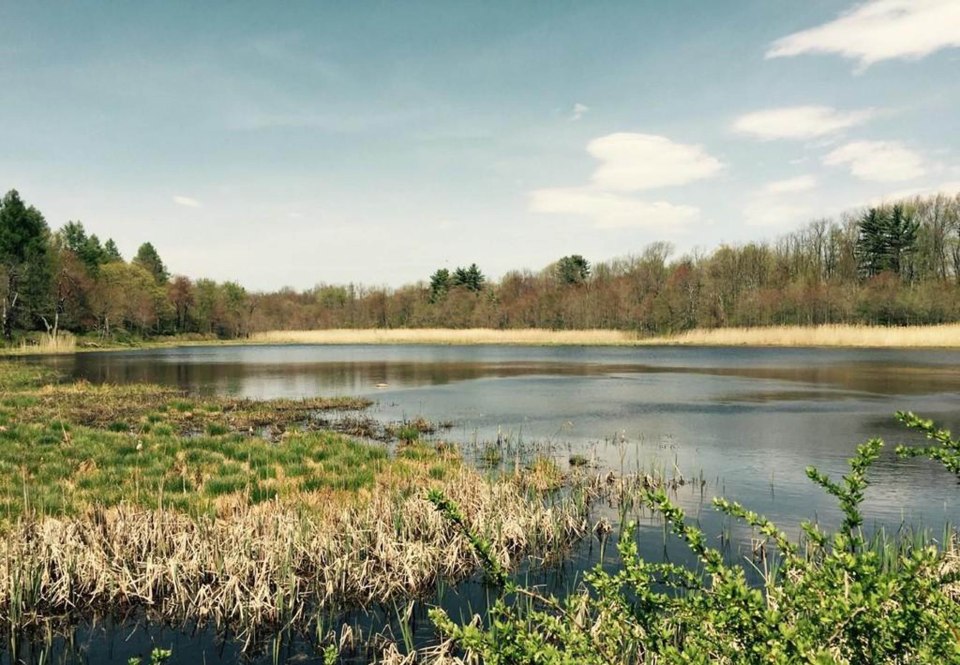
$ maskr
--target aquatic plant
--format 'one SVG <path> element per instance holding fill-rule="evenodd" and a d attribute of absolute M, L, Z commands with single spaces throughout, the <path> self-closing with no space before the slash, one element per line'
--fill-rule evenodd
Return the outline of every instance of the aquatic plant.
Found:
<path fill-rule="evenodd" d="M 776 556 L 763 560 L 763 585 L 759 588 L 748 583 L 746 563 L 728 563 L 722 552 L 710 546 L 703 531 L 687 521 L 684 512 L 674 505 L 662 488 L 641 488 L 642 503 L 660 515 L 671 532 L 685 543 L 700 563 L 696 570 L 668 562 L 650 563 L 640 557 L 632 523 L 625 525 L 618 546 L 623 566 L 613 573 L 599 566 L 586 576 L 583 589 L 565 598 L 543 595 L 536 589 L 509 582 L 486 622 L 457 623 L 439 608 L 430 613 L 441 635 L 463 655 L 456 662 L 629 664 L 655 662 L 674 663 L 797 663 L 960 662 L 960 610 L 956 591 L 960 573 L 960 555 L 945 542 L 938 548 L 922 540 L 890 543 L 884 538 L 869 540 L 863 535 L 861 506 L 868 481 L 867 473 L 883 444 L 877 438 L 861 445 L 850 462 L 850 472 L 838 482 L 810 467 L 808 477 L 838 500 L 845 519 L 833 534 L 810 522 L 802 524 L 805 540 L 795 543 L 771 521 L 737 504 L 716 498 L 716 509 L 753 527 Z M 482 534 L 468 534 L 483 549 Z M 470 527 L 452 520 L 464 532 Z"/>

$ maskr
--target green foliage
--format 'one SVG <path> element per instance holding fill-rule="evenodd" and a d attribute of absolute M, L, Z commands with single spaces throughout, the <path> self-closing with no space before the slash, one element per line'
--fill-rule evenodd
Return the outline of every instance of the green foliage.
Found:
<path fill-rule="evenodd" d="M 164 665 L 172 656 L 172 650 L 156 647 L 151 651 L 148 663 L 150 665 Z M 138 657 L 132 657 L 128 659 L 128 665 L 143 665 L 144 661 Z"/>
<path fill-rule="evenodd" d="M 932 420 L 921 418 L 911 412 L 897 412 L 896 416 L 899 421 L 909 428 L 922 432 L 929 440 L 934 441 L 935 445 L 919 447 L 898 446 L 896 450 L 897 454 L 902 457 L 914 457 L 923 456 L 942 463 L 946 469 L 957 476 L 960 481 L 960 441 L 953 439 L 950 430 L 938 428 Z"/>
<path fill-rule="evenodd" d="M 945 589 L 956 575 L 944 575 L 943 553 L 920 542 L 903 541 L 892 549 L 883 542 L 867 543 L 861 531 L 861 508 L 869 467 L 877 458 L 882 442 L 873 439 L 859 447 L 846 476 L 838 483 L 815 469 L 807 469 L 811 479 L 838 499 L 845 518 L 838 532 L 829 535 L 810 523 L 803 525 L 808 541 L 795 544 L 772 522 L 736 503 L 715 499 L 715 508 L 758 531 L 774 553 L 765 567 L 762 589 L 748 583 L 745 565 L 727 563 L 722 552 L 710 546 L 703 531 L 688 522 L 683 512 L 661 490 L 644 490 L 643 503 L 662 517 L 669 530 L 686 544 L 700 563 L 694 571 L 669 562 L 649 563 L 640 557 L 633 523 L 624 526 L 618 546 L 623 566 L 614 573 L 598 567 L 585 576 L 585 586 L 562 600 L 509 582 L 490 615 L 489 625 L 457 624 L 441 608 L 430 613 L 442 636 L 450 639 L 471 658 L 488 664 L 528 663 L 559 664 L 720 663 L 960 663 L 960 608 Z M 491 571 L 502 576 L 489 555 L 489 545 L 466 527 L 456 508 L 435 493 L 428 498 L 469 538 Z"/>
<path fill-rule="evenodd" d="M 479 292 L 483 289 L 485 282 L 485 277 L 476 264 L 472 263 L 469 267 L 465 268 L 461 267 L 457 267 L 450 279 L 450 283 L 451 287 L 461 287 L 469 291 L 475 292 Z"/>
<path fill-rule="evenodd" d="M 135 265 L 141 266 L 149 272 L 158 283 L 166 283 L 169 278 L 169 274 L 155 247 L 149 241 L 140 246 L 132 262 Z"/>
<path fill-rule="evenodd" d="M 24 203 L 16 190 L 10 190 L 0 201 L 0 322 L 4 338 L 11 339 L 14 328 L 18 326 L 33 329 L 43 315 L 49 314 L 52 303 L 52 267 L 49 246 L 49 229 L 41 213 L 35 208 Z"/>
<path fill-rule="evenodd" d="M 452 279 L 450 271 L 445 269 L 439 269 L 430 277 L 430 289 L 429 302 L 436 303 L 440 301 L 444 298 L 451 287 L 452 283 Z"/>
<path fill-rule="evenodd" d="M 492 547 L 489 541 L 474 532 L 467 523 L 465 518 L 458 505 L 446 497 L 440 489 L 433 489 L 428 492 L 427 499 L 442 515 L 460 529 L 473 546 L 480 560 L 488 579 L 499 586 L 506 584 L 507 578 L 506 572 L 492 552 Z"/>
<path fill-rule="evenodd" d="M 587 260 L 582 256 L 578 254 L 563 257 L 556 263 L 556 272 L 557 278 L 562 284 L 571 285 L 577 285 L 582 284 L 586 281 L 590 274 L 590 266 Z"/>
<path fill-rule="evenodd" d="M 885 271 L 890 271 L 898 275 L 902 275 L 905 258 L 915 250 L 920 223 L 910 215 L 901 203 L 889 208 L 870 208 L 861 218 L 858 223 L 857 255 L 861 274 L 869 278 Z"/>
<path fill-rule="evenodd" d="M 95 276 L 103 264 L 122 260 L 113 240 L 109 238 L 106 245 L 102 245 L 96 233 L 88 236 L 82 223 L 78 221 L 70 221 L 56 234 L 62 244 L 63 248 L 71 252 L 79 259 L 90 274 Z"/>

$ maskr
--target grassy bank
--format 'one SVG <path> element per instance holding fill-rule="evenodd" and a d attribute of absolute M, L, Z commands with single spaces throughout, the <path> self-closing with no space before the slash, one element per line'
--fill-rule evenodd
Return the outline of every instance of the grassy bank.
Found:
<path fill-rule="evenodd" d="M 555 557 L 586 532 L 584 501 L 549 499 L 530 490 L 530 484 L 510 476 L 489 480 L 465 467 L 448 447 L 421 443 L 414 424 L 396 428 L 405 434 L 395 446 L 362 441 L 333 430 L 334 413 L 356 420 L 366 401 L 331 398 L 261 401 L 195 397 L 152 385 L 94 386 L 83 382 L 60 384 L 50 371 L 10 360 L 0 363 L 0 628 L 12 632 L 49 621 L 137 610 L 174 623 L 191 619 L 230 627 L 248 638 L 267 628 L 297 625 L 306 629 L 334 610 L 419 596 L 432 590 L 440 580 L 456 581 L 477 571 L 477 558 L 467 538 L 455 536 L 425 498 L 428 488 L 443 489 L 464 505 L 469 524 L 494 538 L 496 556 L 510 568 L 529 555 Z"/>

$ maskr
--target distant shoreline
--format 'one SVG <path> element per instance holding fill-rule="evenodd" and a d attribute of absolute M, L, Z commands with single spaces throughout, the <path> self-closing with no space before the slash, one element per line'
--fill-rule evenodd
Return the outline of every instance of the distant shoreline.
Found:
<path fill-rule="evenodd" d="M 0 357 L 7 357 L 203 346 L 268 345 L 455 345 L 576 346 L 635 347 L 678 346 L 764 348 L 878 348 L 901 349 L 960 349 L 960 323 L 939 325 L 898 327 L 852 325 L 784 326 L 740 328 L 696 329 L 673 335 L 642 337 L 631 331 L 603 330 L 493 329 L 443 329 L 439 328 L 281 330 L 256 333 L 247 338 L 227 340 L 167 337 L 130 344 L 108 343 L 92 345 L 81 340 L 57 347 L 22 347 L 0 348 Z"/>
<path fill-rule="evenodd" d="M 635 332 L 608 330 L 568 330 L 522 329 L 512 330 L 478 329 L 342 329 L 287 331 L 271 331 L 252 335 L 247 342 L 254 344 L 307 344 L 330 345 L 357 344 L 519 345 L 538 346 L 671 346 L 794 347 L 881 348 L 960 348 L 960 323 L 930 326 L 891 327 L 846 325 L 790 326 L 743 328 L 697 329 L 674 335 L 650 337 L 639 337 Z"/>

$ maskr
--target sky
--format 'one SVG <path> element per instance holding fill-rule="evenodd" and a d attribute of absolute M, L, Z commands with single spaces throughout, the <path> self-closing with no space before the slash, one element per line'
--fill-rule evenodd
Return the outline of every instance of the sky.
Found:
<path fill-rule="evenodd" d="M 579 254 L 594 262 L 640 252 L 651 241 L 668 241 L 681 253 L 779 236 L 809 221 L 907 194 L 960 191 L 960 0 L 750 0 L 454 2 L 175 2 L 0 1 L 0 190 L 15 188 L 43 213 L 53 230 L 74 219 L 102 238 L 113 237 L 128 259 L 143 241 L 152 241 L 173 273 L 238 281 L 253 291 L 351 282 L 390 287 L 426 279 L 435 269 L 476 263 L 492 278 L 518 268 L 540 269 L 564 255 Z"/>

